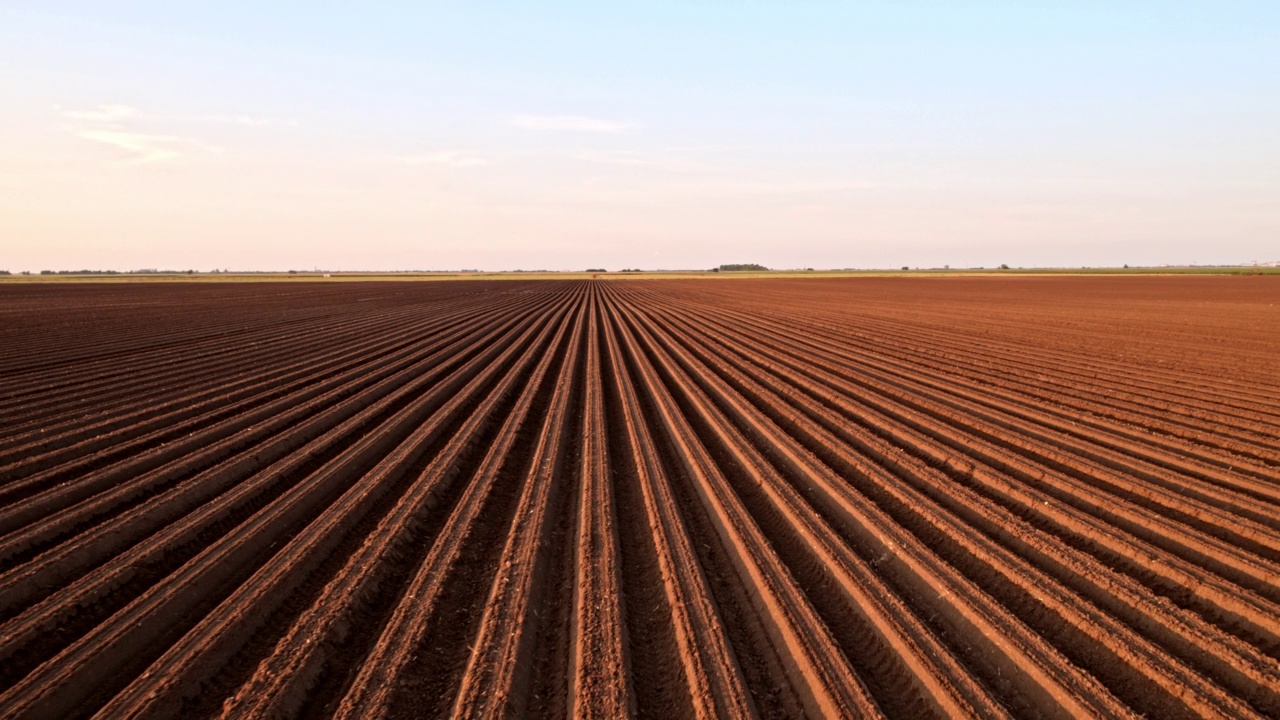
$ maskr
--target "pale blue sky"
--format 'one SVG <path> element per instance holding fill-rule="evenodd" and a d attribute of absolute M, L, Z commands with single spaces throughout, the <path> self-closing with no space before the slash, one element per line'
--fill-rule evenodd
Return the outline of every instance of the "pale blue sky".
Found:
<path fill-rule="evenodd" d="M 1280 260 L 1280 6 L 1270 2 L 815 2 L 570 3 L 326 3 L 16 2 L 0 9 L 0 269 L 187 267 L 361 269 L 707 267 L 726 262 L 759 262 L 775 267 L 852 267 L 1226 263 Z"/>

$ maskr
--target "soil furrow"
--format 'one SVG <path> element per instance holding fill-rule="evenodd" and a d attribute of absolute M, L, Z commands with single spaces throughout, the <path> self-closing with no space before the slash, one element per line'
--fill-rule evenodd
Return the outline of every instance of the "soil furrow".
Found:
<path fill-rule="evenodd" d="M 816 272 L 758 279 L 728 272 L 703 280 L 597 273 L 589 280 L 504 279 L 104 283 L 0 281 L 0 717 L 466 717 L 685 718 L 816 717 L 1280 717 L 1280 285 L 1268 277 L 982 276 L 824 277 Z"/>

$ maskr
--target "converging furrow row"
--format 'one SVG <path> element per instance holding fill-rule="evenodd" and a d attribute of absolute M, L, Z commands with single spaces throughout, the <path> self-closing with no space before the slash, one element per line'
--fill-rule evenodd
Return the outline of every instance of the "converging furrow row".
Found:
<path fill-rule="evenodd" d="M 1280 350 L 1271 286 L 1225 287 L 1264 279 L 1005 279 L 969 280 L 488 281 L 147 287 L 1 288 L 0 423 L 0 716 L 7 717 L 888 717 L 1280 717 L 1280 387 L 1269 373 Z M 1111 313 L 1112 296 L 1152 312 Z M 1269 323 L 1272 331 L 1232 334 L 1221 329 Z M 1224 320 L 1196 299 L 1221 296 Z M 1188 306 L 1176 322 L 1155 311 Z M 1201 324 L 1212 347 L 1193 343 Z"/>

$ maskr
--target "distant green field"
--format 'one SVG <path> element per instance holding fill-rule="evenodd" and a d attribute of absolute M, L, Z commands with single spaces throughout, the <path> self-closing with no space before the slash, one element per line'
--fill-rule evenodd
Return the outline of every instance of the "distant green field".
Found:
<path fill-rule="evenodd" d="M 754 278 L 923 277 L 1121 275 L 1280 275 L 1280 267 L 1234 267 L 1084 268 L 1039 268 L 977 269 L 734 271 L 730 272 L 685 271 L 605 272 L 468 272 L 464 273 L 434 272 L 335 272 L 326 274 L 314 272 L 278 273 L 126 273 L 113 274 L 0 275 L 0 283 L 137 282 L 287 282 L 310 281 L 340 282 L 359 281 L 425 281 L 579 279 L 595 278 L 613 280 L 698 278 L 731 279 Z"/>

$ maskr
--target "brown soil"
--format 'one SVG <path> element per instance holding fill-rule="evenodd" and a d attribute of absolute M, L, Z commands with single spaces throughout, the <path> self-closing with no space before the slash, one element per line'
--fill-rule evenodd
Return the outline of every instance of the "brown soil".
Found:
<path fill-rule="evenodd" d="M 0 716 L 7 717 L 529 717 L 1280 717 L 1280 281 L 1250 277 L 901 278 L 202 285 L 0 286 Z"/>

